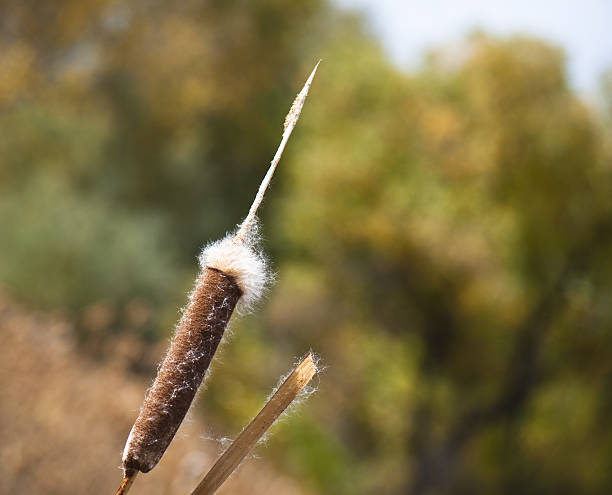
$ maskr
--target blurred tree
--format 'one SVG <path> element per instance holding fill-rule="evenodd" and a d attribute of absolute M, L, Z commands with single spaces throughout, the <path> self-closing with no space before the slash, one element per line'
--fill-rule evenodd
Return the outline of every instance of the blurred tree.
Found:
<path fill-rule="evenodd" d="M 565 81 L 562 56 L 557 49 L 526 37 L 495 40 L 480 33 L 452 51 L 432 53 L 424 70 L 412 78 L 398 77 L 368 45 L 351 46 L 361 57 L 341 56 L 348 49 L 345 37 L 322 76 L 293 155 L 290 184 L 277 221 L 278 234 L 290 241 L 293 261 L 285 259 L 276 298 L 281 321 L 270 320 L 278 336 L 286 324 L 322 341 L 314 347 L 325 349 L 332 382 L 341 393 L 321 408 L 323 417 L 344 416 L 342 442 L 355 458 L 346 476 L 358 480 L 351 492 L 368 493 L 375 489 L 409 493 L 496 491 L 540 492 L 569 487 L 582 493 L 603 493 L 610 484 L 610 431 L 592 410 L 610 402 L 611 356 L 608 308 L 612 277 L 609 255 L 612 231 L 610 176 L 599 131 L 588 109 L 572 94 Z M 306 276 L 308 290 L 292 294 Z M 290 304 L 293 318 L 282 317 L 282 308 Z M 384 356 L 383 362 L 368 360 L 370 356 Z M 300 266 L 292 272 L 284 265 Z"/>
<path fill-rule="evenodd" d="M 8 289 L 33 302 L 79 309 L 105 296 L 122 305 L 145 294 L 170 309 L 163 327 L 169 327 L 190 283 L 196 252 L 205 240 L 218 237 L 241 219 L 278 139 L 287 103 L 313 58 L 306 61 L 298 42 L 314 16 L 324 15 L 325 4 L 316 0 L 288 6 L 275 1 L 252 3 L 191 1 L 169 6 L 152 1 L 65 0 L 42 5 L 35 1 L 10 1 L 0 4 L 0 124 L 3 130 L 0 193 L 5 196 L 3 253 L 0 274 Z M 72 223 L 76 214 L 91 234 L 82 243 L 49 226 Z M 149 239 L 124 258 L 108 242 L 134 243 L 136 239 Z M 37 279 L 47 276 L 55 290 L 39 289 Z M 54 261 L 61 253 L 70 266 Z M 24 258 L 37 258 L 36 263 L 24 263 Z M 123 265 L 132 267 L 127 278 Z"/>

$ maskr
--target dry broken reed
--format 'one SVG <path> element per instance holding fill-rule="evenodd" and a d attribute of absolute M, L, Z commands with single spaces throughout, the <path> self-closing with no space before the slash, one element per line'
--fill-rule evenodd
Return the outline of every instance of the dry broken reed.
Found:
<path fill-rule="evenodd" d="M 312 354 L 308 354 L 284 381 L 258 414 L 240 434 L 212 467 L 191 495 L 212 495 L 233 472 L 259 441 L 275 421 L 302 391 L 315 375 L 317 371 Z"/>
<path fill-rule="evenodd" d="M 257 227 L 256 214 L 284 149 L 297 122 L 316 71 L 318 62 L 302 89 L 295 99 L 285 120 L 282 139 L 248 213 L 236 233 L 205 247 L 200 258 L 202 268 L 177 327 L 169 348 L 152 386 L 147 393 L 139 414 L 129 434 L 123 454 L 124 479 L 116 495 L 127 493 L 137 473 L 150 471 L 159 462 L 183 420 L 201 384 L 236 306 L 240 304 L 248 309 L 261 295 L 269 279 L 264 257 L 257 249 Z"/>

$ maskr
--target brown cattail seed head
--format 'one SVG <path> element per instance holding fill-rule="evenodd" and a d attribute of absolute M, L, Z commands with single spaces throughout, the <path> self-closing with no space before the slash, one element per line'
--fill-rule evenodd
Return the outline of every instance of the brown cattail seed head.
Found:
<path fill-rule="evenodd" d="M 188 410 L 209 366 L 211 360 L 220 342 L 231 315 L 242 293 L 234 278 L 214 268 L 204 268 L 194 290 L 152 387 L 148 392 L 139 415 L 132 429 L 127 443 L 123 461 L 125 469 L 136 469 L 143 472 L 148 472 L 157 464 L 176 432 Z"/>
<path fill-rule="evenodd" d="M 229 236 L 206 247 L 200 258 L 202 269 L 167 352 L 152 386 L 147 394 L 138 417 L 132 428 L 123 453 L 123 463 L 125 471 L 134 470 L 148 472 L 155 466 L 169 445 L 186 414 L 204 377 L 232 314 L 240 299 L 242 306 L 251 306 L 260 295 L 266 284 L 265 260 L 254 250 L 255 234 L 253 229 L 245 242 L 236 242 Z"/>

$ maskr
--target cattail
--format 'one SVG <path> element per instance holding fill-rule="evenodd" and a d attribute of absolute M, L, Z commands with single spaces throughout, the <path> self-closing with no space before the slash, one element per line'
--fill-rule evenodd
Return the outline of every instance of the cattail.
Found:
<path fill-rule="evenodd" d="M 206 373 L 232 314 L 237 305 L 248 311 L 261 295 L 268 280 L 265 260 L 256 247 L 257 239 L 257 223 L 255 215 L 290 135 L 296 124 L 318 64 L 296 98 L 285 121 L 282 140 L 248 214 L 235 233 L 204 248 L 200 257 L 201 270 L 182 316 L 177 326 L 169 348 L 152 386 L 149 390 L 127 440 L 123 456 L 125 490 L 120 489 L 118 493 L 126 493 L 137 472 L 148 472 L 157 464 L 173 438 L 188 410 Z"/>

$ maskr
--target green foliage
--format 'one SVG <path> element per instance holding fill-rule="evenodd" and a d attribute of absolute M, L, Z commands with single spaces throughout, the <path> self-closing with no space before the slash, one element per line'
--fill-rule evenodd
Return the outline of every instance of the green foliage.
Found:
<path fill-rule="evenodd" d="M 612 406 L 612 262 L 609 254 L 612 232 L 610 146 L 604 125 L 566 84 L 563 53 L 546 43 L 525 36 L 500 39 L 476 33 L 456 47 L 431 51 L 419 69 L 405 75 L 390 65 L 358 16 L 338 13 L 324 2 L 190 2 L 174 4 L 64 0 L 56 10 L 38 9 L 35 2 L 8 2 L 0 8 L 0 36 L 0 67 L 11 68 L 0 82 L 0 284 L 32 304 L 66 308 L 78 314 L 100 300 L 123 306 L 140 297 L 157 309 L 160 335 L 169 333 L 177 306 L 183 305 L 199 247 L 241 221 L 280 136 L 282 120 L 292 97 L 317 58 L 324 60 L 264 211 L 264 228 L 279 278 L 260 314 L 238 322 L 208 385 L 204 409 L 216 432 L 232 435 L 257 411 L 279 373 L 287 369 L 287 355 L 301 355 L 309 346 L 322 355 L 325 367 L 317 394 L 270 441 L 268 450 L 283 467 L 320 493 L 536 493 L 562 491 L 605 494 L 612 486 L 612 432 L 608 420 Z"/>
<path fill-rule="evenodd" d="M 372 77 L 357 80 L 339 77 L 338 73 L 360 73 L 362 60 L 344 56 L 322 75 L 295 149 L 287 193 L 276 226 L 298 254 L 303 271 L 305 257 L 320 276 L 318 289 L 310 289 L 298 308 L 292 307 L 292 327 L 317 327 L 319 333 L 342 333 L 350 320 L 350 331 L 331 346 L 325 336 L 321 341 L 331 369 L 341 368 L 343 375 L 363 381 L 352 389 L 338 379 L 351 398 L 349 406 L 339 399 L 331 409 L 344 412 L 345 424 L 353 424 L 342 439 L 352 453 L 361 452 L 368 470 L 380 472 L 381 459 L 396 460 L 399 452 L 389 446 L 399 439 L 405 453 L 403 480 L 390 476 L 378 485 L 419 493 L 432 491 L 503 491 L 502 486 L 536 493 L 569 485 L 582 492 L 599 493 L 609 482 L 609 463 L 583 465 L 578 458 L 559 454 L 569 448 L 582 458 L 610 429 L 603 427 L 590 407 L 610 394 L 599 388 L 591 398 L 579 394 L 543 412 L 535 405 L 549 393 L 571 394 L 570 378 L 586 385 L 597 377 L 575 362 L 581 355 L 604 360 L 610 356 L 607 316 L 585 320 L 586 313 L 603 311 L 598 297 L 610 297 L 612 277 L 607 254 L 611 240 L 610 171 L 606 165 L 602 138 L 588 110 L 566 87 L 559 52 L 538 41 L 520 38 L 501 40 L 478 36 L 466 41 L 461 64 L 445 58 L 445 53 L 431 55 L 427 66 L 411 78 L 401 78 L 385 66 L 374 67 Z M 406 345 L 410 369 L 403 368 L 396 354 L 379 346 L 388 338 L 396 349 Z M 545 450 L 535 438 L 549 434 L 552 459 L 544 464 Z M 299 286 L 297 279 L 278 288 L 278 296 Z M 596 373 L 607 384 L 611 367 L 604 365 Z M 368 362 L 368 350 L 384 357 L 386 363 Z M 558 423 L 545 434 L 542 426 L 553 414 Z M 406 386 L 384 392 L 400 376 Z M 601 348 L 578 351 L 593 338 Z M 404 412 L 403 428 L 392 418 L 397 410 Z M 563 432 L 564 419 L 576 427 L 570 435 Z M 563 355 L 557 346 L 568 338 L 578 346 L 564 345 Z M 368 344 L 359 350 L 354 344 L 366 337 Z M 573 298 L 585 305 L 575 313 Z M 362 480 L 363 494 L 373 490 Z M 529 421 L 543 422 L 529 430 Z M 339 114 L 346 122 L 333 121 Z"/>

